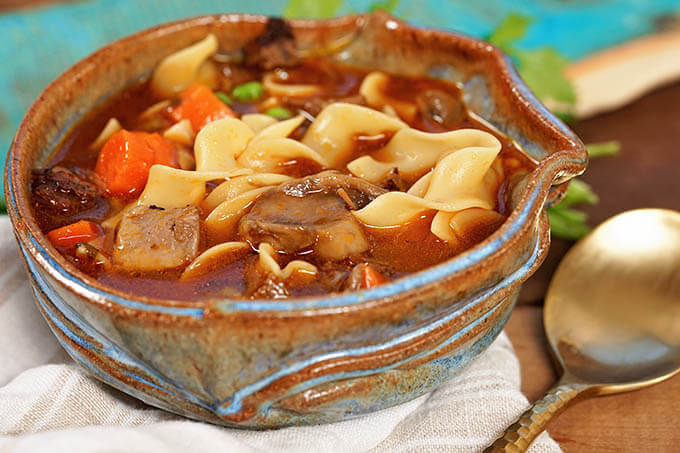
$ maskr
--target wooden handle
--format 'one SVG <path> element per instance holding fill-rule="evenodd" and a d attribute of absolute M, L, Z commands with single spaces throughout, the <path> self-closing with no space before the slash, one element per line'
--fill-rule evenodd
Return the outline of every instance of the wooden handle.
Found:
<path fill-rule="evenodd" d="M 533 441 L 545 428 L 550 420 L 563 409 L 587 387 L 582 384 L 559 383 L 548 391 L 541 399 L 537 401 L 510 426 L 506 430 L 497 440 L 484 450 L 485 453 L 518 453 L 525 452 Z"/>

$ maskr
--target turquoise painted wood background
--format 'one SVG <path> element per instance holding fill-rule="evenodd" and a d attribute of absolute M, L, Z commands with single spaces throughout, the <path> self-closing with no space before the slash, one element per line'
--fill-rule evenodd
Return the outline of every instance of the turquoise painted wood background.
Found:
<path fill-rule="evenodd" d="M 0 14 L 0 59 L 2 66 L 0 73 L 0 151 L 4 157 L 23 114 L 44 87 L 59 74 L 74 63 L 110 41 L 153 25 L 185 17 L 212 13 L 235 12 L 257 13 L 280 16 L 286 13 L 319 15 L 338 15 L 368 10 L 376 6 L 376 0 L 259 0 L 248 2 L 233 0 L 90 0 L 58 4 L 40 8 Z M 509 1 L 497 0 L 437 0 L 403 1 L 388 0 L 379 2 L 401 18 L 418 25 L 458 31 L 479 37 L 486 37 L 507 14 L 515 12 L 530 16 L 533 21 L 526 35 L 517 45 L 525 50 L 549 45 L 569 58 L 574 59 L 652 31 L 667 15 L 680 14 L 680 0 L 568 0 Z"/>

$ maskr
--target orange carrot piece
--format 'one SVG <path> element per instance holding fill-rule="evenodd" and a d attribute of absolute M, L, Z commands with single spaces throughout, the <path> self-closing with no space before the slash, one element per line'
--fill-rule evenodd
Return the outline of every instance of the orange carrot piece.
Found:
<path fill-rule="evenodd" d="M 150 134 L 145 134 L 145 139 L 148 146 L 154 151 L 154 164 L 159 164 L 177 168 L 179 167 L 177 155 L 175 148 L 170 142 L 157 133 L 152 133 Z"/>
<path fill-rule="evenodd" d="M 361 269 L 361 288 L 370 288 L 384 283 L 388 280 L 385 276 L 366 263 L 363 263 Z"/>
<path fill-rule="evenodd" d="M 170 116 L 177 121 L 181 119 L 189 119 L 195 132 L 197 132 L 204 126 L 210 122 L 219 119 L 227 117 L 235 117 L 234 112 L 215 95 L 209 87 L 199 84 L 192 84 L 183 91 L 180 95 L 180 104 L 170 112 Z"/>
<path fill-rule="evenodd" d="M 111 136 L 100 151 L 95 169 L 95 173 L 100 177 L 109 192 L 114 195 L 131 198 L 143 189 L 147 181 L 150 167 L 155 164 L 161 164 L 177 168 L 178 165 L 173 145 L 156 133 L 134 132 L 121 130 Z"/>
<path fill-rule="evenodd" d="M 101 234 L 101 229 L 95 223 L 85 220 L 80 220 L 80 221 L 52 230 L 47 233 L 47 237 L 53 245 L 63 248 L 69 248 L 74 246 L 80 242 L 86 242 L 95 238 Z"/>

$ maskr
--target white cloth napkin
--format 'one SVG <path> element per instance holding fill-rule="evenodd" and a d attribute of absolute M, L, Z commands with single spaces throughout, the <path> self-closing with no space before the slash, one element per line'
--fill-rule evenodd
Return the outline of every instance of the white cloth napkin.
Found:
<path fill-rule="evenodd" d="M 479 452 L 528 406 L 526 398 L 521 394 L 519 364 L 505 332 L 465 371 L 433 392 L 408 403 L 345 422 L 258 432 L 225 428 L 188 420 L 148 406 L 91 378 L 67 356 L 47 327 L 34 304 L 8 219 L 3 216 L 0 220 L 0 363 L 0 452 L 186 452 L 198 453 L 218 451 L 243 452 L 275 451 L 280 452 L 387 452 L 422 451 Z M 561 448 L 544 432 L 531 447 L 530 452 L 559 452 Z"/>

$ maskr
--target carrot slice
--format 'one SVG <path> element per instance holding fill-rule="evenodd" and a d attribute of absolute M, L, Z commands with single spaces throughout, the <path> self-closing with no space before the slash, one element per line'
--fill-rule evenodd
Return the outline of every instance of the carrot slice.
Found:
<path fill-rule="evenodd" d="M 131 198 L 143 189 L 147 181 L 150 167 L 155 164 L 161 164 L 177 168 L 178 164 L 173 145 L 156 133 L 134 132 L 122 130 L 111 136 L 102 148 L 98 157 L 95 172 L 104 183 L 110 194 Z"/>
<path fill-rule="evenodd" d="M 219 119 L 227 117 L 235 117 L 234 112 L 213 93 L 211 89 L 204 85 L 198 84 L 192 84 L 183 91 L 180 95 L 180 104 L 170 111 L 170 116 L 176 121 L 183 119 L 189 119 L 195 132 L 197 132 L 204 126 L 210 122 Z"/>
<path fill-rule="evenodd" d="M 47 233 L 48 238 L 53 245 L 63 248 L 69 248 L 74 246 L 80 242 L 86 242 L 97 237 L 101 234 L 101 229 L 94 223 L 86 220 L 82 220 L 75 223 L 71 224 L 52 230 Z"/>
<path fill-rule="evenodd" d="M 361 269 L 361 288 L 370 288 L 384 283 L 388 280 L 385 276 L 366 263 L 363 263 Z"/>
<path fill-rule="evenodd" d="M 176 151 L 173 145 L 167 140 L 157 133 L 145 134 L 147 133 L 143 133 L 148 146 L 153 149 L 154 155 L 154 164 L 159 164 L 168 166 L 178 168 L 178 159 Z"/>

